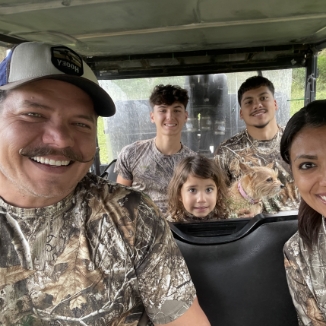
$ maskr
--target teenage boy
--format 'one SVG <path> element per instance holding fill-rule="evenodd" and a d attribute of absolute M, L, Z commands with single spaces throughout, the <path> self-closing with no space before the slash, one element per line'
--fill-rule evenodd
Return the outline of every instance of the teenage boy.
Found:
<path fill-rule="evenodd" d="M 156 137 L 152 139 L 138 141 L 123 148 L 118 157 L 116 164 L 115 171 L 118 173 L 117 182 L 124 185 L 129 186 L 142 191 L 149 195 L 164 215 L 167 209 L 167 188 L 175 167 L 184 157 L 196 155 L 196 153 L 181 143 L 181 133 L 188 116 L 186 109 L 189 98 L 186 90 L 178 86 L 166 85 L 159 85 L 154 88 L 149 100 L 152 110 L 150 113 L 151 122 L 156 124 Z"/>
<path fill-rule="evenodd" d="M 280 210 L 292 210 L 298 208 L 299 198 L 290 169 L 289 165 L 282 160 L 279 149 L 281 137 L 283 133 L 283 129 L 277 123 L 275 114 L 279 107 L 274 97 L 274 84 L 269 80 L 261 76 L 254 76 L 247 79 L 240 87 L 238 91 L 238 100 L 240 107 L 240 119 L 243 119 L 246 125 L 246 129 L 227 140 L 222 143 L 217 150 L 215 159 L 226 172 L 230 183 L 238 180 L 241 174 L 240 161 L 250 166 L 262 165 L 264 166 L 270 163 L 274 163 L 274 168 L 278 170 L 278 176 L 284 186 L 279 196 L 268 200 L 263 200 L 263 212 L 272 214 Z"/>

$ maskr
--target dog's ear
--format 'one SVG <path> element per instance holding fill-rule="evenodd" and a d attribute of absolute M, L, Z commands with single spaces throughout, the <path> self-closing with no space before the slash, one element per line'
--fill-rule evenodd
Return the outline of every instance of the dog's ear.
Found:
<path fill-rule="evenodd" d="M 277 176 L 278 174 L 278 169 L 276 168 L 274 168 L 274 170 L 276 174 Z"/>
<path fill-rule="evenodd" d="M 250 170 L 252 171 L 248 171 L 248 174 L 250 178 L 251 179 L 258 174 L 257 173 L 255 170 Z"/>
<path fill-rule="evenodd" d="M 242 174 L 249 174 L 251 171 L 252 173 L 252 171 L 251 167 L 244 163 L 240 162 L 239 161 L 239 166 L 241 170 Z"/>
<path fill-rule="evenodd" d="M 273 169 L 274 163 L 275 162 L 272 162 L 268 164 L 267 163 L 266 167 Z"/>

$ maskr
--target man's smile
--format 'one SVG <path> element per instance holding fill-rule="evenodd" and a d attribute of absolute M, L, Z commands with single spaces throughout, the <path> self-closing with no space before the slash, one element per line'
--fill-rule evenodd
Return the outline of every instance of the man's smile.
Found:
<path fill-rule="evenodd" d="M 267 110 L 263 108 L 264 109 L 261 109 L 257 110 L 250 114 L 252 116 L 256 116 L 261 115 L 267 112 Z"/>
<path fill-rule="evenodd" d="M 62 160 L 55 160 L 44 157 L 31 157 L 31 159 L 39 163 L 47 165 L 58 166 L 65 166 L 69 165 L 70 161 Z"/>

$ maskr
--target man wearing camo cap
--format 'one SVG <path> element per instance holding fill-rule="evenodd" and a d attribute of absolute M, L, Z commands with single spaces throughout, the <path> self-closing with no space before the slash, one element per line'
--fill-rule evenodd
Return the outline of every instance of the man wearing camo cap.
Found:
<path fill-rule="evenodd" d="M 108 94 L 100 88 L 93 72 L 76 52 L 64 46 L 53 46 L 42 43 L 26 42 L 15 47 L 0 65 L 0 290 L 0 325 L 127 325 L 210 325 L 199 305 L 194 288 L 185 263 L 171 235 L 169 227 L 149 198 L 144 194 L 118 185 L 114 185 L 88 172 L 96 152 L 97 116 L 112 116 L 115 112 L 114 103 Z"/>

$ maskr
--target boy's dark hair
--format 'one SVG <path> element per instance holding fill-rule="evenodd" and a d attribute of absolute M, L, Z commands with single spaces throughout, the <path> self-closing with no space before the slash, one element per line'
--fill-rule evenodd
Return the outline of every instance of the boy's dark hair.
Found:
<path fill-rule="evenodd" d="M 149 99 L 150 104 L 152 108 L 156 105 L 160 105 L 164 104 L 167 105 L 171 105 L 175 102 L 179 102 L 184 105 L 185 109 L 188 103 L 189 98 L 187 90 L 180 87 L 181 86 L 175 85 L 161 85 L 163 84 L 155 86 Z"/>
<path fill-rule="evenodd" d="M 248 91 L 252 89 L 258 88 L 262 86 L 266 86 L 270 90 L 274 97 L 274 95 L 275 89 L 273 84 L 271 81 L 264 77 L 260 76 L 253 76 L 249 78 L 244 82 L 243 82 L 238 91 L 238 102 L 241 108 L 241 102 L 243 94 Z"/>
<path fill-rule="evenodd" d="M 280 144 L 280 152 L 283 159 L 286 163 L 291 164 L 290 151 L 294 139 L 304 128 L 317 128 L 326 126 L 326 100 L 318 100 L 310 103 L 301 109 L 290 118 L 283 133 Z M 311 249 L 313 244 L 317 243 L 319 230 L 321 226 L 322 220 L 321 214 L 308 205 L 302 198 L 301 200 L 298 215 L 298 225 L 299 233 L 304 243 Z"/>
<path fill-rule="evenodd" d="M 168 204 L 170 216 L 176 221 L 182 221 L 184 214 L 184 207 L 180 199 L 182 186 L 186 181 L 189 175 L 199 178 L 206 179 L 212 179 L 217 187 L 217 200 L 214 212 L 214 217 L 217 219 L 223 219 L 227 218 L 227 190 L 225 174 L 217 163 L 212 159 L 199 155 L 187 157 L 180 161 L 175 169 L 171 180 L 170 181 L 168 189 Z"/>

